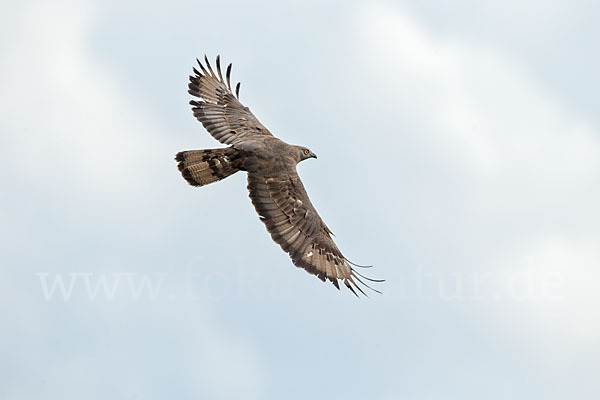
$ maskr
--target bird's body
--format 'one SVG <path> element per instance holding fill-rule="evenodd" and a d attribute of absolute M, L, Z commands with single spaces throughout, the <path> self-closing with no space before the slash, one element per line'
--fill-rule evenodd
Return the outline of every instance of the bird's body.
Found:
<path fill-rule="evenodd" d="M 310 158 L 316 158 L 315 154 L 305 147 L 288 144 L 272 135 L 239 100 L 239 82 L 236 88 L 236 97 L 232 92 L 230 82 L 231 63 L 227 68 L 226 81 L 222 76 L 219 57 L 217 57 L 217 74 L 213 70 L 205 56 L 206 68 L 198 61 L 202 73 L 194 69 L 194 75 L 190 76 L 189 93 L 202 100 L 191 100 L 194 114 L 212 136 L 230 147 L 217 149 L 183 151 L 176 155 L 179 169 L 186 180 L 193 186 L 203 186 L 223 179 L 239 171 L 246 171 L 248 175 L 248 188 L 253 205 L 272 237 L 290 256 L 294 264 L 317 276 L 323 281 L 329 280 L 339 289 L 339 279 L 356 295 L 355 288 L 364 293 L 357 283 L 364 283 L 358 276 L 371 280 L 357 273 L 336 246 L 331 237 L 331 231 L 321 219 L 309 198 L 296 170 L 297 163 Z"/>

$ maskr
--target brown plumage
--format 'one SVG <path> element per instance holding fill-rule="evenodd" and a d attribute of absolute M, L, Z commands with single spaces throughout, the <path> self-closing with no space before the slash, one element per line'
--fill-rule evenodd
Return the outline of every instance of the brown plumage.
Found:
<path fill-rule="evenodd" d="M 182 151 L 175 156 L 181 174 L 191 185 L 202 186 L 225 178 L 239 171 L 246 171 L 248 175 L 248 189 L 253 205 L 272 237 L 290 257 L 295 265 L 316 276 L 323 281 L 330 280 L 339 290 L 339 280 L 357 296 L 356 289 L 365 295 L 359 283 L 377 292 L 359 278 L 380 282 L 363 276 L 353 269 L 348 261 L 338 249 L 331 237 L 332 233 L 315 210 L 297 173 L 296 166 L 299 162 L 317 156 L 307 148 L 288 144 L 273 136 L 239 100 L 239 82 L 233 95 L 230 82 L 231 64 L 227 67 L 225 79 L 222 74 L 219 55 L 216 60 L 216 74 L 205 55 L 205 65 L 198 61 L 200 71 L 194 68 L 194 75 L 190 75 L 189 93 L 199 99 L 190 101 L 194 115 L 214 138 L 230 147 L 218 149 Z"/>
<path fill-rule="evenodd" d="M 202 186 L 225 178 L 240 170 L 241 166 L 241 158 L 239 152 L 232 148 L 224 148 L 220 149 L 195 150 L 179 152 L 175 158 L 178 163 L 178 167 L 185 179 L 193 186 Z"/>

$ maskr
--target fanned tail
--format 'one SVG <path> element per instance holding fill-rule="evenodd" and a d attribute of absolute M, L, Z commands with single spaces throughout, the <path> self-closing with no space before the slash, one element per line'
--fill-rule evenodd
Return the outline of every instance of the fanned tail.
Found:
<path fill-rule="evenodd" d="M 239 171 L 241 163 L 240 155 L 236 149 L 230 148 L 224 148 L 220 149 L 192 150 L 179 152 L 174 158 L 178 163 L 178 168 L 181 172 L 184 179 L 192 186 L 203 186 L 223 179 Z"/>

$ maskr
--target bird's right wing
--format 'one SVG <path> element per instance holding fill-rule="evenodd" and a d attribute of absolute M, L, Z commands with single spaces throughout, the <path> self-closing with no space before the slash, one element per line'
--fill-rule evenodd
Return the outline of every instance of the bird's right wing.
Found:
<path fill-rule="evenodd" d="M 245 107 L 239 100 L 239 82 L 236 87 L 236 96 L 232 92 L 230 80 L 231 64 L 227 67 L 225 80 L 222 75 L 219 55 L 216 59 L 217 74 L 214 72 L 206 56 L 205 57 L 206 67 L 197 59 L 201 72 L 194 68 L 194 75 L 190 75 L 190 80 L 188 93 L 200 99 L 190 101 L 194 115 L 214 138 L 224 144 L 231 145 L 241 143 L 245 140 L 255 136 L 264 135 L 272 136 L 269 130 L 261 124 L 259 120 L 253 115 L 249 108 Z"/>
<path fill-rule="evenodd" d="M 294 168 L 287 171 L 280 171 L 270 177 L 248 172 L 248 188 L 251 199 L 255 208 L 273 239 L 277 243 L 287 252 L 295 265 L 316 276 L 323 281 L 329 280 L 339 289 L 339 280 L 341 282 L 357 296 L 356 289 L 365 295 L 359 284 L 364 285 L 377 292 L 362 281 L 360 277 L 375 282 L 381 282 L 363 276 L 353 269 L 348 261 L 339 250 L 331 237 L 331 232 L 325 224 L 313 206 L 297 173 Z"/>

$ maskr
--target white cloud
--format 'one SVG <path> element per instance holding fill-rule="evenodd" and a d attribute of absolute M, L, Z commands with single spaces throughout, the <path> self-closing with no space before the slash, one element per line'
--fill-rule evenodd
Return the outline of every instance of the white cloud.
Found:
<path fill-rule="evenodd" d="M 497 261 L 497 269 L 502 271 L 494 282 L 491 292 L 502 293 L 505 297 L 497 303 L 497 313 L 489 314 L 496 328 L 506 339 L 535 354 L 545 368 L 560 370 L 579 364 L 592 357 L 597 358 L 600 339 L 600 294 L 597 289 L 600 278 L 598 267 L 600 260 L 600 251 L 597 245 L 599 237 L 585 238 L 551 237 L 541 238 L 519 254 L 511 254 Z"/>
<path fill-rule="evenodd" d="M 139 195 L 131 191 L 131 187 L 149 191 L 157 169 L 151 161 L 159 152 L 164 141 L 152 115 L 143 110 L 143 99 L 132 97 L 118 80 L 107 71 L 91 51 L 88 41 L 94 26 L 93 12 L 90 2 L 75 2 L 52 3 L 40 2 L 25 3 L 16 14 L 16 31 L 8 38 L 1 80 L 3 89 L 0 103 L 8 115 L 3 121 L 5 162 L 18 168 L 21 182 L 59 193 L 68 188 L 68 197 L 88 198 L 91 192 L 107 201 L 128 202 Z"/>
<path fill-rule="evenodd" d="M 587 179 L 598 176 L 600 164 L 600 144 L 591 127 L 585 122 L 568 114 L 561 103 L 541 87 L 514 62 L 491 49 L 485 49 L 466 42 L 437 37 L 427 31 L 409 16 L 394 8 L 379 5 L 363 7 L 360 11 L 362 29 L 359 33 L 363 40 L 368 62 L 376 61 L 374 75 L 381 78 L 380 85 L 392 86 L 399 102 L 390 106 L 399 106 L 409 114 L 422 119 L 421 125 L 437 133 L 435 137 L 447 151 L 457 152 L 458 157 L 454 160 L 481 173 L 516 175 L 524 172 L 537 179 L 553 182 L 571 180 L 574 174 Z"/>
<path fill-rule="evenodd" d="M 31 190 L 35 207 L 46 207 L 59 218 L 57 229 L 69 223 L 63 219 L 75 218 L 84 213 L 89 218 L 101 217 L 86 226 L 85 234 L 103 224 L 112 226 L 111 237 L 119 234 L 117 230 L 129 229 L 137 236 L 143 235 L 146 229 L 155 229 L 156 220 L 147 221 L 157 203 L 164 197 L 164 189 L 154 182 L 171 171 L 176 184 L 185 185 L 175 179 L 177 172 L 172 155 L 165 152 L 166 134 L 155 117 L 143 108 L 143 99 L 137 98 L 93 56 L 88 41 L 95 22 L 90 3 L 77 1 L 52 3 L 39 1 L 24 4 L 14 9 L 12 34 L 2 39 L 4 52 L 0 77 L 0 106 L 5 111 L 0 126 L 2 133 L 2 179 L 10 182 L 12 188 L 23 188 L 23 193 L 10 191 L 15 203 L 6 209 L 0 234 L 7 249 L 14 250 L 11 242 L 20 247 L 19 258 L 24 262 L 38 250 L 28 220 L 36 211 L 18 203 L 30 198 L 26 193 Z M 85 350 L 62 343 L 49 347 L 53 330 L 65 329 L 65 336 L 76 335 L 76 331 L 90 329 L 79 317 L 112 320 L 126 324 L 133 312 L 139 318 L 145 312 L 152 315 L 150 320 L 167 321 L 176 326 L 180 321 L 171 320 L 175 303 L 161 308 L 155 304 L 117 308 L 107 304 L 62 304 L 58 306 L 40 303 L 39 291 L 30 284 L 36 280 L 32 268 L 69 268 L 65 265 L 18 266 L 2 264 L 3 281 L 21 288 L 2 292 L 3 304 L 11 304 L 1 315 L 9 317 L 11 326 L 3 353 L 8 360 L 21 360 L 27 369 L 11 382 L 3 382 L 3 393 L 16 396 L 27 392 L 33 397 L 60 391 L 63 395 L 78 397 L 96 387 L 100 390 L 100 377 L 109 377 L 110 385 L 119 386 L 120 392 L 143 391 L 160 383 L 149 385 L 143 371 L 129 369 L 122 374 L 106 366 L 124 356 L 114 349 L 124 348 L 139 356 L 144 351 L 131 344 L 108 340 L 114 348 L 102 349 L 102 343 L 108 338 L 96 332 L 86 332 L 89 342 Z M 223 332 L 218 322 L 200 313 L 193 304 L 195 315 L 188 325 L 190 331 L 185 342 L 178 343 L 176 361 L 186 357 L 191 361 L 188 367 L 200 376 L 190 376 L 191 387 L 198 381 L 204 382 L 203 386 L 196 384 L 199 395 L 207 391 L 235 398 L 256 396 L 261 389 L 261 369 L 251 343 L 234 334 Z M 78 239 L 70 237 L 59 243 L 66 259 L 71 249 L 69 243 Z M 68 322 L 65 326 L 49 320 L 44 311 Z M 146 336 L 143 327 L 135 326 L 132 335 Z M 22 381 L 33 377 L 37 383 L 24 389 Z M 145 225 L 132 224 L 131 218 L 145 219 Z M 29 347 L 12 346 L 20 340 L 27 340 Z M 167 341 L 180 334 L 166 331 Z M 232 370 L 236 377 L 236 385 L 230 382 Z M 93 362 L 94 357 L 104 360 L 104 364 Z M 114 228 L 125 217 L 130 219 Z M 95 268 L 91 265 L 72 268 Z M 167 371 L 170 366 L 157 365 Z M 11 311 L 16 306 L 18 315 Z"/>
<path fill-rule="evenodd" d="M 600 199 L 600 143 L 597 130 L 539 84 L 514 61 L 491 49 L 479 47 L 467 41 L 437 37 L 400 9 L 379 5 L 362 7 L 357 14 L 357 36 L 362 43 L 368 65 L 376 65 L 364 84 L 363 93 L 373 92 L 373 88 L 380 88 L 377 104 L 383 106 L 381 117 L 396 115 L 401 125 L 418 127 L 412 132 L 402 134 L 419 135 L 418 154 L 453 175 L 470 183 L 461 188 L 465 215 L 462 222 L 469 230 L 457 226 L 452 241 L 481 243 L 499 236 L 511 240 L 503 261 L 497 261 L 490 251 L 484 270 L 500 270 L 513 275 L 527 269 L 525 264 L 515 265 L 515 261 L 530 257 L 535 261 L 535 273 L 539 278 L 557 272 L 566 280 L 565 299 L 558 301 L 540 301 L 524 305 L 518 302 L 503 301 L 504 308 L 500 314 L 509 328 L 527 341 L 533 339 L 525 333 L 533 330 L 548 340 L 536 340 L 540 357 L 564 348 L 579 353 L 597 340 L 599 334 L 596 287 L 600 277 L 596 271 L 600 261 L 595 230 L 591 228 L 598 220 L 597 204 Z M 394 149 L 402 138 L 399 134 L 387 148 Z M 443 229 L 438 222 L 426 229 Z M 498 244 L 486 243 L 496 253 Z M 500 279 L 497 283 L 505 289 L 506 280 Z"/>

